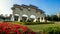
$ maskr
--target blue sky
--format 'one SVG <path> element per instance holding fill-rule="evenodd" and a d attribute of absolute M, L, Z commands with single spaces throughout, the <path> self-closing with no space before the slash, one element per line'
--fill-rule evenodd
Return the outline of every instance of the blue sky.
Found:
<path fill-rule="evenodd" d="M 13 4 L 19 4 L 20 6 L 22 4 L 28 5 L 31 4 L 37 6 L 39 9 L 42 9 L 45 12 L 45 14 L 48 14 L 51 15 L 52 14 L 60 13 L 60 0 L 3 0 L 4 1 L 0 0 L 0 1 L 3 1 L 0 3 L 1 7 L 0 7 L 0 14 L 12 14 L 12 10 L 10 8 L 13 6 Z M 2 6 L 1 4 L 3 3 L 3 4 L 7 4 Z M 4 8 L 4 9 L 1 9 L 1 8 Z M 5 6 L 3 7 L 3 6 Z M 5 2 L 5 3 L 4 2 Z M 5 9 L 6 8 L 6 9 Z"/>

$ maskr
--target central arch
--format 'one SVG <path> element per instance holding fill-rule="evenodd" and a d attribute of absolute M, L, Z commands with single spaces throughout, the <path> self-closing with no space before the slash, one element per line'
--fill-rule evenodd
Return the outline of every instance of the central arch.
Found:
<path fill-rule="evenodd" d="M 28 16 L 25 14 L 23 14 L 22 17 L 22 21 L 25 22 L 28 20 Z"/>

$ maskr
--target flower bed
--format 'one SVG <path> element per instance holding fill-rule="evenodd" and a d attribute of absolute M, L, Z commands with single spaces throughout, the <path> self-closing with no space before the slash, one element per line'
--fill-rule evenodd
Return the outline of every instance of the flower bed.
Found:
<path fill-rule="evenodd" d="M 28 27 L 16 24 L 6 22 L 2 22 L 1 24 L 0 22 L 0 34 L 37 34 L 28 28 Z"/>

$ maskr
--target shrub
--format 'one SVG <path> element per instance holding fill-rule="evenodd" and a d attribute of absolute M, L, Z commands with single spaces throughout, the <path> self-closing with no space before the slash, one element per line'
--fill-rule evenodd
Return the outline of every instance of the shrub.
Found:
<path fill-rule="evenodd" d="M 25 25 L 33 25 L 44 24 L 54 24 L 54 22 L 24 22 Z"/>
<path fill-rule="evenodd" d="M 18 25 L 19 24 L 7 23 L 9 22 L 5 23 L 7 22 L 4 22 L 0 23 L 0 34 L 26 34 L 24 33 L 29 34 L 31 34 L 29 33 L 34 34 L 32 33 L 37 34 L 28 28 L 29 27 Z"/>
<path fill-rule="evenodd" d="M 33 25 L 44 24 L 54 24 L 54 22 L 19 22 L 15 21 L 12 23 L 15 23 L 25 25 Z"/>

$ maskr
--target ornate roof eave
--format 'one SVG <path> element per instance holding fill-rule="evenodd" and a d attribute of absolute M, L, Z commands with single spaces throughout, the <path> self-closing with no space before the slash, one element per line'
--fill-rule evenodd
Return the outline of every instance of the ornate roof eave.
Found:
<path fill-rule="evenodd" d="M 39 8 L 33 5 L 29 5 L 29 7 L 36 9 Z"/>
<path fill-rule="evenodd" d="M 15 10 L 15 7 L 10 8 L 13 10 Z"/>
<path fill-rule="evenodd" d="M 38 9 L 39 8 L 33 5 L 28 5 L 30 6 L 26 5 L 22 4 L 23 5 L 14 4 L 12 8 L 10 9 L 14 10 L 16 8 L 22 8 L 20 7 L 26 8 L 30 8 L 28 7 L 33 8 L 37 10 L 36 12 L 38 12 L 38 11 L 42 14 L 46 12 L 42 11 L 44 10 Z"/>
<path fill-rule="evenodd" d="M 46 13 L 42 10 L 40 9 L 39 9 L 36 10 L 38 11 L 42 14 Z"/>
<path fill-rule="evenodd" d="M 10 9 L 14 10 L 16 8 L 20 8 L 20 5 L 14 4 L 12 8 Z"/>
<path fill-rule="evenodd" d="M 23 4 L 22 3 L 21 7 L 26 8 L 28 8 L 28 6 Z"/>
<path fill-rule="evenodd" d="M 17 4 L 12 5 L 15 7 L 16 6 L 21 6 Z"/>

